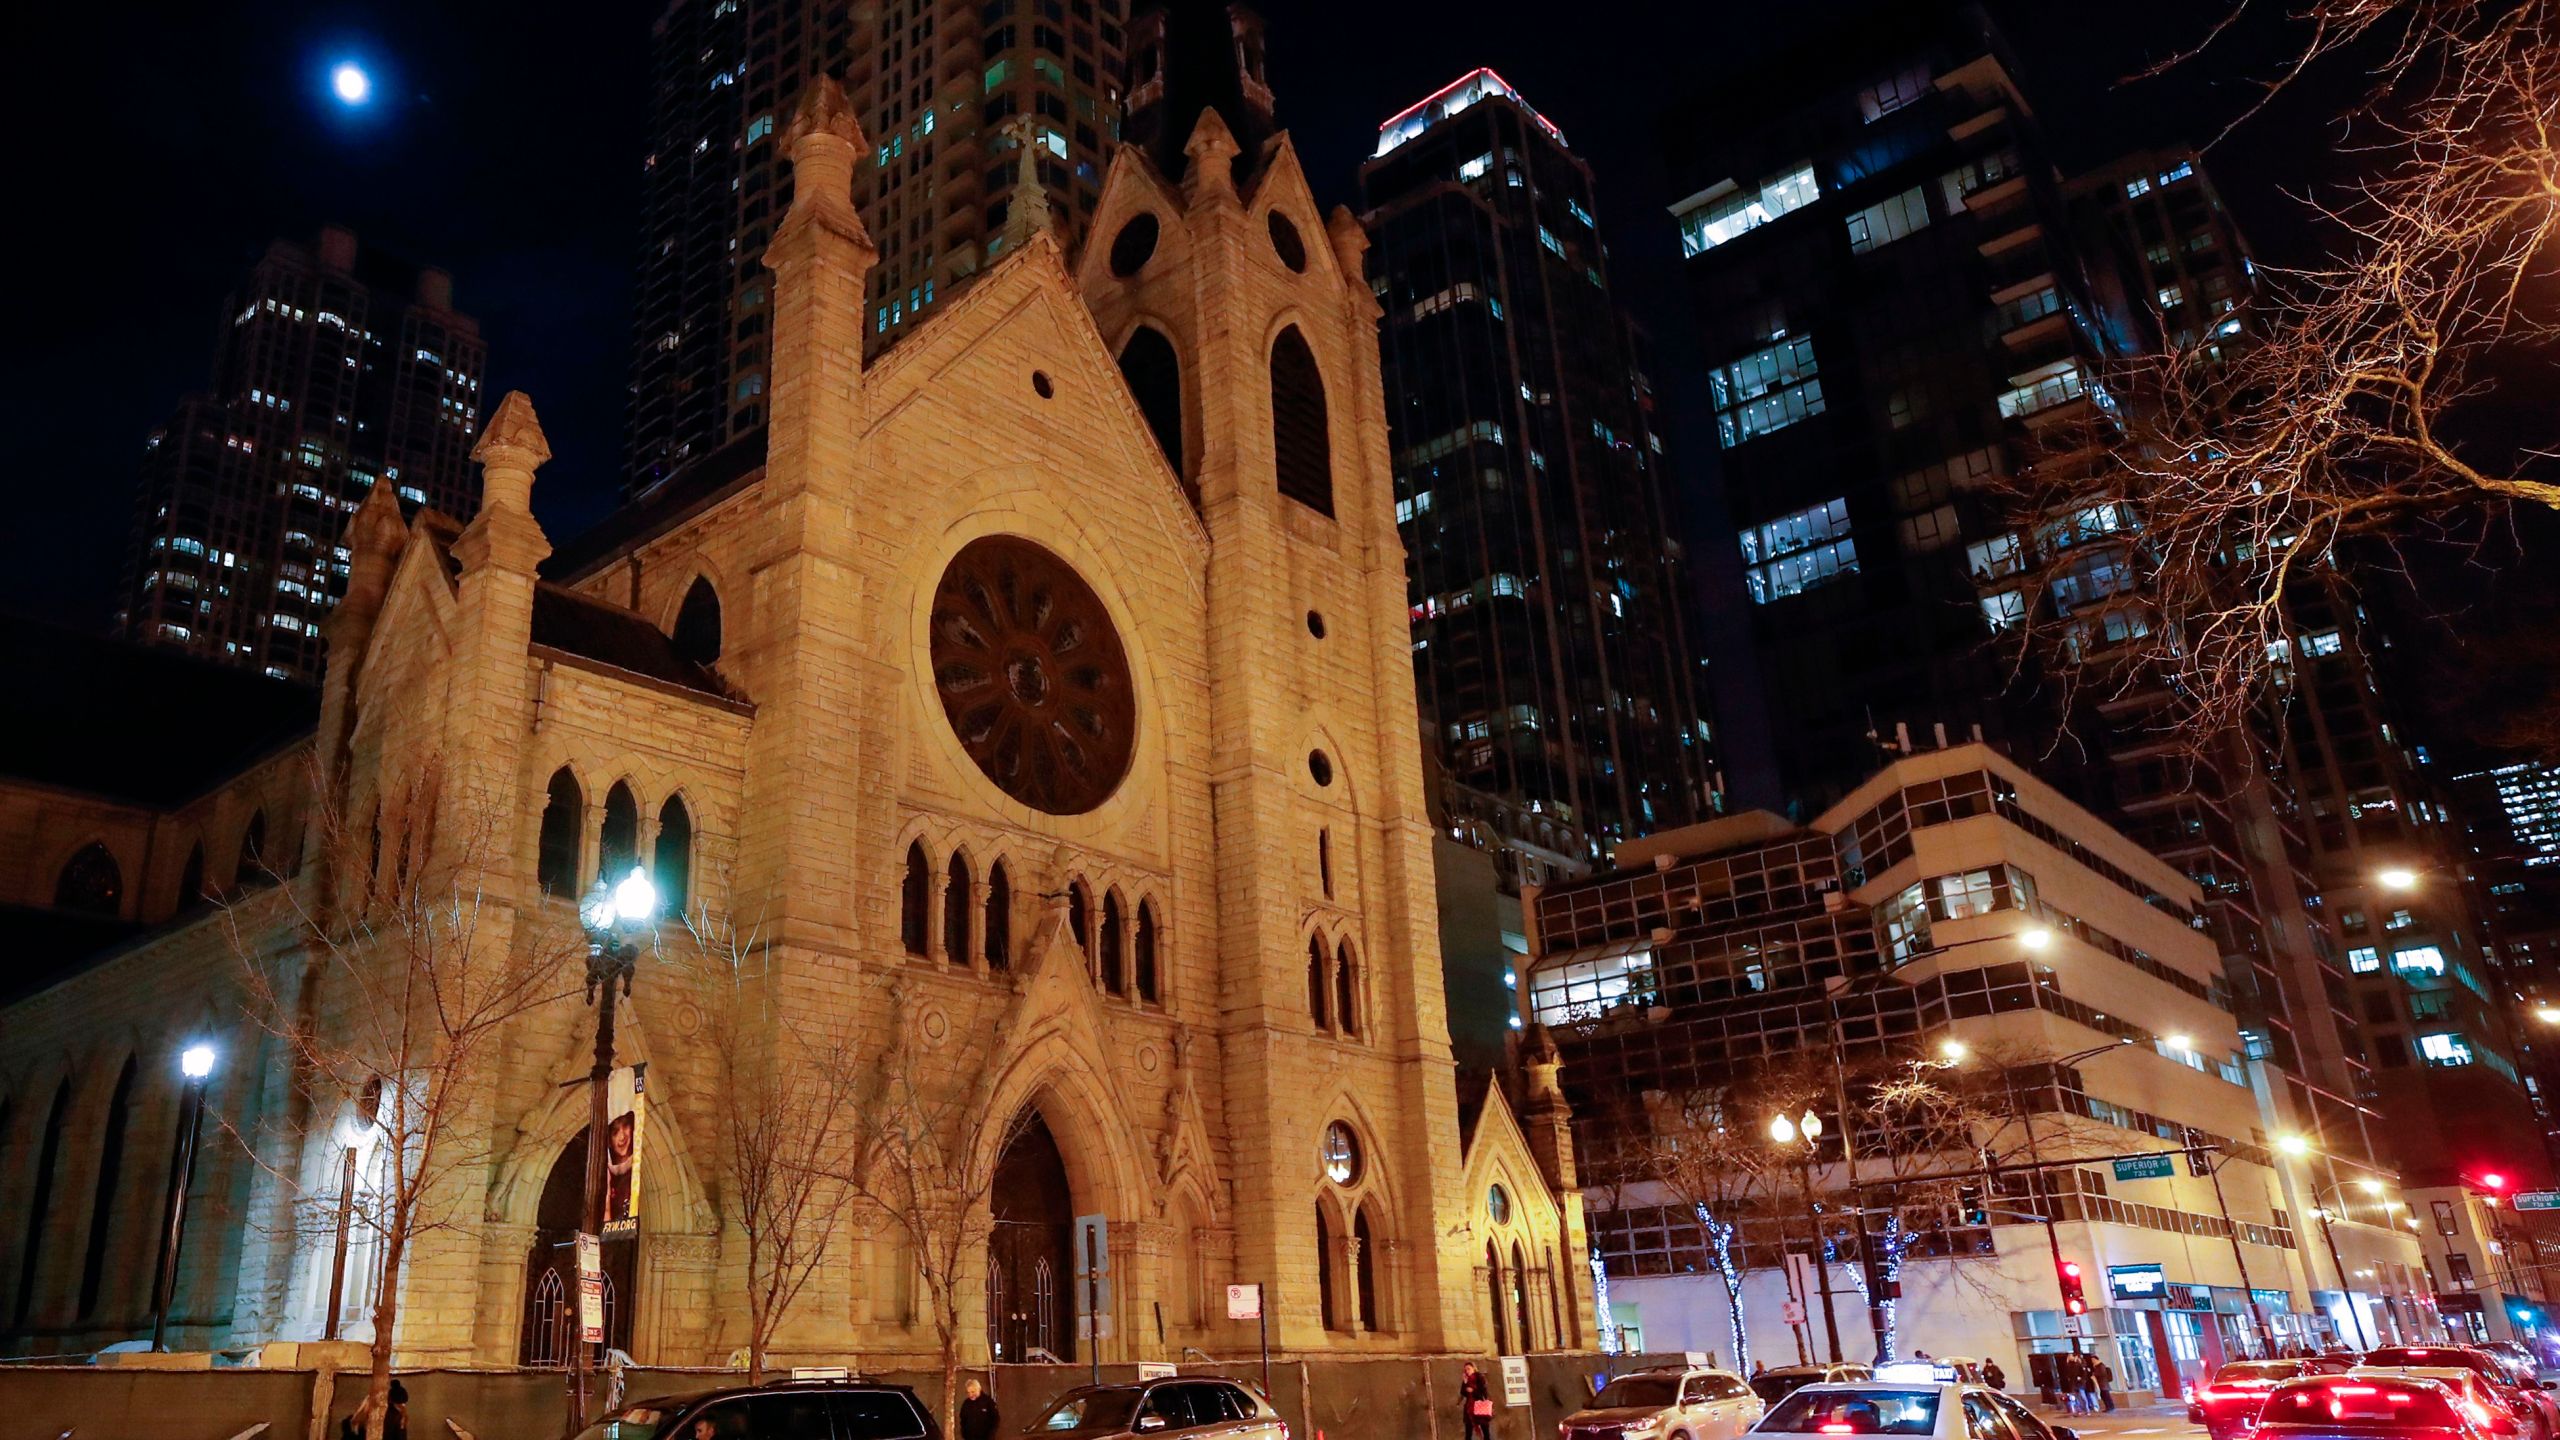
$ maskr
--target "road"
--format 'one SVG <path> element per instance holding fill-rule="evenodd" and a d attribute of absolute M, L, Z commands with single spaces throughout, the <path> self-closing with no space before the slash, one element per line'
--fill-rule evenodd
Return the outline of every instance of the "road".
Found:
<path fill-rule="evenodd" d="M 2088 1440 L 2095 1440 L 2099 1437 L 2140 1437 L 2144 1440 L 2195 1440 L 2203 1434 L 2202 1427 L 2188 1422 L 2183 1402 L 2140 1407 L 2127 1407 L 2093 1416 L 2071 1416 L 2039 1410 L 2049 1424 L 2070 1428 Z"/>

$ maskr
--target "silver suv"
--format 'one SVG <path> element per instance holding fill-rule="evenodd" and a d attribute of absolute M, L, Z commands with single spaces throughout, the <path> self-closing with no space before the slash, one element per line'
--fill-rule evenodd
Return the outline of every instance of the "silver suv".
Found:
<path fill-rule="evenodd" d="M 1613 1378 L 1584 1408 L 1565 1418 L 1559 1429 L 1560 1440 L 1730 1440 L 1750 1428 L 1763 1414 L 1763 1402 L 1739 1376 L 1714 1368 L 1666 1368 L 1633 1372 Z"/>
<path fill-rule="evenodd" d="M 1066 1392 L 1039 1418 L 1021 1432 L 1024 1437 L 1075 1437 L 1079 1440 L 1135 1440 L 1139 1437 L 1214 1437 L 1218 1440 L 1288 1440 L 1288 1427 L 1269 1402 L 1235 1382 L 1213 1377 L 1082 1387 Z"/>

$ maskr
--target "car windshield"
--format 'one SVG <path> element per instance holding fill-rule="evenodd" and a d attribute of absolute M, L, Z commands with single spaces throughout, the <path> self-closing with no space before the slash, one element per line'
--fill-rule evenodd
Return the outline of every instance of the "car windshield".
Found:
<path fill-rule="evenodd" d="M 2259 1434 L 2291 1427 L 2320 1431 L 2353 1430 L 2400 1430 L 2429 1427 L 2458 1428 L 2460 1424 L 2444 1390 L 2433 1384 L 2326 1377 L 2283 1384 L 2271 1394 L 2261 1414 Z"/>
<path fill-rule="evenodd" d="M 1600 1391 L 1593 1401 L 1593 1408 L 1665 1408 L 1675 1403 L 1679 1383 L 1675 1377 L 1656 1375 L 1634 1375 L 1616 1378 Z"/>
<path fill-rule="evenodd" d="M 1940 1393 L 1937 1389 L 1896 1389 L 1861 1387 L 1854 1389 L 1801 1389 L 1770 1410 L 1754 1430 L 1762 1432 L 1794 1434 L 1928 1436 L 1935 1432 Z"/>
<path fill-rule="evenodd" d="M 2214 1377 L 2217 1382 L 2292 1378 L 2298 1371 L 2297 1363 L 2292 1361 L 2260 1362 L 2242 1362 L 2225 1365 Z"/>
<path fill-rule="evenodd" d="M 2489 1356 L 2458 1348 L 2414 1347 L 2384 1347 L 2368 1352 L 2363 1363 L 2367 1368 L 2460 1368 L 2491 1375 L 2499 1374 L 2500 1368 Z"/>
<path fill-rule="evenodd" d="M 1032 1429 L 1045 1432 L 1084 1432 L 1117 1430 L 1127 1426 L 1141 1393 L 1133 1390 L 1105 1389 L 1072 1392 L 1057 1402 Z"/>
<path fill-rule="evenodd" d="M 634 1406 L 588 1427 L 578 1433 L 576 1440 L 658 1440 L 662 1426 L 670 1417 L 670 1412 L 653 1406 Z"/>
<path fill-rule="evenodd" d="M 1799 1389 L 1821 1378 L 1818 1374 L 1811 1372 L 1772 1371 L 1756 1376 L 1749 1381 L 1750 1388 L 1765 1402 L 1774 1404 Z"/>

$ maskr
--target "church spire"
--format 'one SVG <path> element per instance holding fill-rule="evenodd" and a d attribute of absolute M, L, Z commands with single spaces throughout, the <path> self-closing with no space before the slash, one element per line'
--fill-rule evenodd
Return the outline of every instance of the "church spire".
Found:
<path fill-rule="evenodd" d="M 1016 143 L 1016 173 L 1008 198 L 1005 223 L 1001 235 L 1001 248 L 1007 252 L 1017 251 L 1034 235 L 1051 228 L 1052 220 L 1048 196 L 1037 171 L 1041 128 L 1030 115 L 1018 115 L 1005 122 L 999 132 Z"/>
<path fill-rule="evenodd" d="M 1175 180 L 1184 174 L 1185 148 L 1204 111 L 1215 111 L 1240 150 L 1239 170 L 1257 162 L 1264 142 L 1275 133 L 1273 100 L 1264 63 L 1264 21 L 1250 6 L 1230 0 L 1142 0 L 1129 25 L 1129 96 L 1123 119 L 1123 141 L 1142 147 L 1164 177 Z"/>

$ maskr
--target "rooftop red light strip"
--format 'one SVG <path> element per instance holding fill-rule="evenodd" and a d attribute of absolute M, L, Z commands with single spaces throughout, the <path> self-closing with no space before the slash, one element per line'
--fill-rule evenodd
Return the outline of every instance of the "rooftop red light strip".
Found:
<path fill-rule="evenodd" d="M 1559 128 L 1526 102 L 1519 92 L 1490 67 L 1479 67 L 1464 74 L 1420 101 L 1389 117 L 1379 128 L 1382 135 L 1481 76 L 1490 78 L 1494 85 L 1515 102 L 1553 138 L 1561 145 L 1567 143 Z"/>

